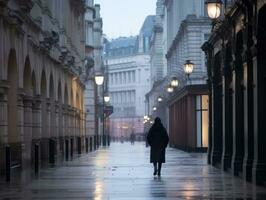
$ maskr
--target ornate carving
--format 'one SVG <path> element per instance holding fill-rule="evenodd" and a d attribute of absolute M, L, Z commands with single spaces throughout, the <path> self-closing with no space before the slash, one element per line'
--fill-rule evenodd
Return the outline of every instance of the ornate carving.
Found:
<path fill-rule="evenodd" d="M 19 3 L 20 1 L 20 6 L 21 10 L 25 13 L 29 13 L 31 10 L 34 4 L 35 3 L 31 0 L 20 0 Z"/>
<path fill-rule="evenodd" d="M 44 40 L 40 42 L 40 46 L 45 49 L 45 50 L 50 51 L 52 47 L 53 46 L 57 44 L 59 40 L 59 36 L 57 32 L 53 31 L 49 32 L 50 31 L 45 31 L 43 34 L 44 39 L 42 39 Z"/>

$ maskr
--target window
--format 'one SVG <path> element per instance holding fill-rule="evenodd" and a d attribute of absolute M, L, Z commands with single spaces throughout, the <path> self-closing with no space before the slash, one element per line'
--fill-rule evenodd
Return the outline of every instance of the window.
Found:
<path fill-rule="evenodd" d="M 197 147 L 208 147 L 208 96 L 206 95 L 198 95 L 200 96 L 196 96 L 196 109 L 197 127 Z"/>

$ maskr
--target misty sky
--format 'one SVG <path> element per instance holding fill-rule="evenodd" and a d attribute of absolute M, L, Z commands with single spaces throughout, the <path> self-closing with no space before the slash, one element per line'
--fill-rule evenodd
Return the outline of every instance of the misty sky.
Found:
<path fill-rule="evenodd" d="M 115 38 L 120 36 L 124 36 L 137 35 L 141 27 L 144 20 L 147 15 L 155 14 L 156 4 L 156 0 L 95 0 L 95 4 L 96 3 L 101 5 L 101 13 L 103 20 L 103 30 L 106 35 L 110 38 Z"/>

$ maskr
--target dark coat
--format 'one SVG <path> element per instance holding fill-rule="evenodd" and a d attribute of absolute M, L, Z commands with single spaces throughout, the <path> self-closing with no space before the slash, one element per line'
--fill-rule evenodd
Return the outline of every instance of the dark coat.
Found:
<path fill-rule="evenodd" d="M 154 123 L 152 127 L 150 129 L 147 137 L 147 141 L 150 146 L 151 146 L 150 157 L 150 161 L 151 163 L 156 162 L 165 163 L 165 150 L 168 144 L 169 140 L 169 138 L 166 130 L 161 123 Z"/>

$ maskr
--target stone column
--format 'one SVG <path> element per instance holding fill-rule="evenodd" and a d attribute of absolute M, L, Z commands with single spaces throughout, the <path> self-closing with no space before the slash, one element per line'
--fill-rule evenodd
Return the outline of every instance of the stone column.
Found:
<path fill-rule="evenodd" d="M 265 76 L 266 72 L 265 65 L 266 67 L 266 56 L 265 47 L 266 43 L 265 39 L 265 35 L 263 31 L 258 31 L 257 44 L 254 44 L 253 51 L 258 53 L 253 58 L 253 80 L 254 84 L 253 88 L 254 96 L 254 151 L 254 158 L 252 178 L 253 182 L 259 184 L 265 184 L 266 178 L 266 136 L 265 132 L 266 128 L 266 120 L 265 116 L 266 110 L 266 80 Z M 261 15 L 259 22 L 262 22 L 257 25 L 261 26 L 265 24 L 261 21 L 265 20 Z M 265 27 L 259 27 L 264 28 Z"/>
<path fill-rule="evenodd" d="M 31 96 L 25 95 L 23 99 L 24 115 L 24 142 L 23 142 L 25 146 L 25 152 L 23 157 L 22 160 L 24 162 L 23 166 L 27 165 L 28 166 L 30 165 L 32 156 L 31 157 L 32 153 L 32 131 L 33 127 L 32 120 L 33 119 L 32 116 L 33 116 L 32 109 L 33 98 Z"/>
<path fill-rule="evenodd" d="M 41 136 L 42 115 L 41 112 L 42 111 L 41 104 L 42 106 L 42 101 L 41 96 L 35 96 L 33 100 L 33 105 L 32 109 L 33 113 L 32 119 L 33 125 L 32 133 L 33 137 L 32 146 L 32 155 L 34 155 L 34 160 L 35 172 L 37 172 L 39 170 L 41 154 L 40 143 L 42 134 Z"/>
<path fill-rule="evenodd" d="M 8 120 L 7 122 L 8 116 L 7 110 L 8 108 L 7 103 L 8 97 L 7 93 L 8 87 L 3 85 L 0 85 L 0 125 L 0 175 L 5 173 L 5 145 L 7 144 L 8 140 Z"/>
<path fill-rule="evenodd" d="M 231 51 L 231 47 L 230 45 L 226 47 L 225 58 L 224 74 L 223 79 L 223 146 L 222 165 L 222 169 L 224 170 L 228 170 L 226 169 L 231 168 L 232 154 L 232 138 L 233 140 L 232 133 L 233 129 L 232 124 L 232 90 L 231 85 L 232 81 L 232 77 L 231 56 L 232 58 Z"/>
<path fill-rule="evenodd" d="M 233 148 L 232 167 L 231 165 L 233 174 L 237 176 L 241 172 L 243 167 L 244 150 L 244 98 L 243 75 L 243 63 L 242 59 L 243 47 L 242 34 L 241 32 L 237 34 L 235 56 L 234 68 L 233 73 Z"/>
<path fill-rule="evenodd" d="M 60 107 L 59 102 L 55 102 L 54 107 L 54 116 L 55 114 L 54 119 L 55 119 L 54 122 L 54 136 L 56 148 L 55 150 L 55 154 L 59 154 L 57 153 L 60 152 L 60 145 L 59 130 L 59 123 Z"/>
<path fill-rule="evenodd" d="M 223 108 L 222 101 L 223 103 L 222 96 L 222 89 L 221 62 L 221 55 L 219 52 L 214 58 L 213 73 L 213 78 L 212 99 L 212 114 L 213 118 L 212 123 L 212 145 L 211 160 L 211 164 L 214 165 L 220 164 L 222 155 L 223 147 L 223 135 L 222 116 Z"/>
<path fill-rule="evenodd" d="M 252 30 L 253 26 L 250 24 L 245 28 L 244 47 L 244 53 L 243 58 L 244 62 L 243 66 L 244 74 L 244 86 L 246 89 L 244 92 L 244 146 L 245 152 L 243 164 L 243 173 L 244 179 L 248 181 L 252 181 L 252 168 L 254 156 L 254 121 L 253 123 L 254 116 L 254 112 L 253 107 L 254 103 L 253 96 L 253 63 L 252 58 L 256 56 L 256 52 L 252 52 L 253 39 L 252 41 Z M 247 9 L 248 13 L 248 16 L 246 20 L 250 21 L 251 23 L 252 15 L 252 7 L 251 9 Z"/>
<path fill-rule="evenodd" d="M 26 162 L 25 163 L 26 159 L 27 155 L 26 156 L 25 139 L 26 139 L 24 133 L 24 106 L 23 101 L 25 93 L 21 90 L 18 90 L 17 109 L 18 125 L 17 123 L 18 129 L 18 133 L 20 137 L 18 142 L 17 140 L 17 144 L 11 144 L 11 160 L 14 161 L 18 161 L 22 164 L 22 168 L 25 166 Z M 12 149 L 13 147 L 13 151 Z"/>

